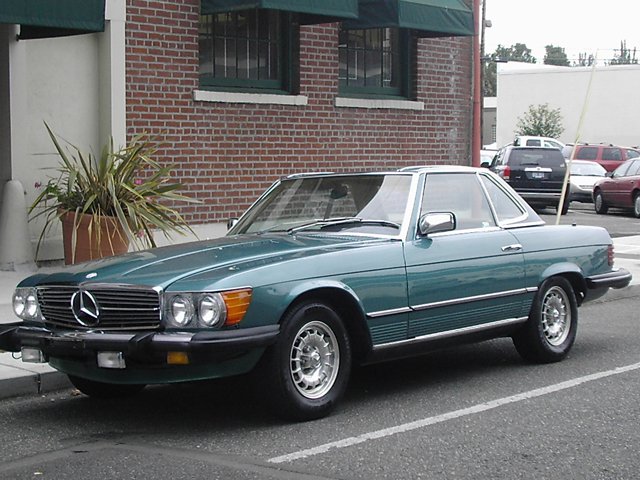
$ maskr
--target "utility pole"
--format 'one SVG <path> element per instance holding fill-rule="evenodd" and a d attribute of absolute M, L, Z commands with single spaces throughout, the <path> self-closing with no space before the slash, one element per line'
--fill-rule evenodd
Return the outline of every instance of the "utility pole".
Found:
<path fill-rule="evenodd" d="M 482 97 L 481 92 L 481 68 L 482 64 L 481 60 L 480 43 L 480 27 L 484 22 L 484 18 L 480 16 L 481 10 L 480 5 L 482 0 L 474 0 L 473 6 L 475 22 L 475 33 L 473 37 L 473 100 L 472 153 L 472 166 L 476 167 L 480 167 L 481 133 L 481 120 L 482 110 L 481 101 Z"/>

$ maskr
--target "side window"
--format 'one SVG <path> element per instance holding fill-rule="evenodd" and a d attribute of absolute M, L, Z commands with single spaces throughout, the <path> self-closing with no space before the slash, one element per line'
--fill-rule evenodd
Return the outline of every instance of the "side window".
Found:
<path fill-rule="evenodd" d="M 631 161 L 626 161 L 615 169 L 612 176 L 615 177 L 619 177 L 626 176 L 629 169 L 632 163 L 635 163 Z"/>
<path fill-rule="evenodd" d="M 541 146 L 541 141 L 538 139 L 528 139 L 526 142 L 526 146 Z"/>
<path fill-rule="evenodd" d="M 456 230 L 483 228 L 496 226 L 485 194 L 475 173 L 443 174 L 427 174 L 423 195 L 421 214 L 441 212 L 452 212 L 456 217 L 457 225 Z"/>
<path fill-rule="evenodd" d="M 500 149 L 494 157 L 491 164 L 491 167 L 502 165 L 504 164 L 505 156 L 505 151 L 507 151 L 503 148 L 504 149 Z"/>
<path fill-rule="evenodd" d="M 640 152 L 631 149 L 627 149 L 626 152 L 627 158 L 630 159 L 636 158 L 640 157 Z"/>
<path fill-rule="evenodd" d="M 576 159 L 587 160 L 596 160 L 598 151 L 598 147 L 579 147 L 577 153 L 575 157 Z"/>
<path fill-rule="evenodd" d="M 635 160 L 630 166 L 626 173 L 626 176 L 635 176 L 640 174 L 640 160 Z"/>
<path fill-rule="evenodd" d="M 292 50 L 289 46 L 292 41 L 294 29 L 284 13 L 278 11 L 257 9 L 243 11 L 201 15 L 199 31 L 200 87 L 230 88 L 236 90 L 259 89 L 284 91 L 290 89 L 291 80 Z"/>
<path fill-rule="evenodd" d="M 507 223 L 520 218 L 527 213 L 503 190 L 488 177 L 483 175 L 481 178 L 484 185 L 488 193 L 495 210 L 499 223 Z"/>
<path fill-rule="evenodd" d="M 409 97 L 410 74 L 409 61 L 411 53 L 409 33 L 405 29 L 389 28 L 381 28 L 348 30 L 341 27 L 339 34 L 339 89 L 342 94 L 385 95 Z"/>
<path fill-rule="evenodd" d="M 602 154 L 602 160 L 606 160 L 621 161 L 622 159 L 622 155 L 620 149 L 616 148 L 604 148 Z"/>

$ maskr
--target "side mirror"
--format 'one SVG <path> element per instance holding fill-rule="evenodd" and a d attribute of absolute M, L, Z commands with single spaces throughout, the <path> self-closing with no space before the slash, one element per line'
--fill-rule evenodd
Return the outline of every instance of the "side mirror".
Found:
<path fill-rule="evenodd" d="M 482 162 L 480 166 L 480 167 L 485 168 L 489 168 L 490 166 L 490 162 Z"/>
<path fill-rule="evenodd" d="M 227 230 L 229 230 L 235 226 L 238 223 L 239 219 L 234 217 L 235 218 L 230 218 L 227 222 Z"/>
<path fill-rule="evenodd" d="M 456 219 L 454 214 L 450 212 L 444 212 L 440 213 L 428 213 L 421 216 L 419 222 L 419 232 L 421 236 L 425 236 L 436 233 L 451 231 L 455 230 L 456 226 Z"/>

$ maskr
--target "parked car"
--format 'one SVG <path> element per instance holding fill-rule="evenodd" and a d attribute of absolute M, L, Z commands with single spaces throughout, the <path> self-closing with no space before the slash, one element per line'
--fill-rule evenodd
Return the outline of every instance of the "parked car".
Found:
<path fill-rule="evenodd" d="M 599 181 L 594 185 L 593 194 L 595 211 L 599 214 L 606 214 L 610 207 L 618 207 L 632 209 L 635 217 L 640 219 L 640 158 L 628 160 L 616 169 L 610 176 Z"/>
<path fill-rule="evenodd" d="M 257 387 L 258 397 L 288 419 L 306 420 L 328 415 L 344 393 L 353 365 L 424 353 L 443 346 L 509 335 L 522 357 L 531 362 L 556 362 L 566 357 L 576 338 L 579 305 L 630 282 L 629 271 L 613 268 L 613 244 L 605 228 L 547 225 L 504 181 L 486 169 L 446 166 L 409 168 L 389 173 L 292 175 L 275 183 L 233 226 L 226 237 L 135 252 L 65 268 L 56 273 L 31 276 L 19 284 L 12 298 L 13 309 L 22 321 L 0 327 L 0 348 L 20 354 L 23 362 L 45 362 L 64 373 L 81 392 L 94 397 L 115 397 L 136 394 L 148 384 L 198 380 L 248 373 L 247 381 Z"/>
<path fill-rule="evenodd" d="M 640 151 L 632 148 L 600 144 L 601 145 L 581 144 L 576 146 L 568 145 L 562 149 L 563 155 L 567 159 L 571 157 L 573 148 L 577 149 L 573 159 L 594 161 L 600 164 L 609 172 L 613 171 L 625 161 L 629 159 L 640 157 Z"/>
<path fill-rule="evenodd" d="M 591 161 L 577 160 L 572 160 L 570 168 L 570 195 L 569 200 L 587 203 L 593 203 L 593 190 L 594 184 L 606 176 L 607 172 L 600 164 Z"/>
<path fill-rule="evenodd" d="M 514 146 L 528 146 L 541 147 L 556 148 L 561 150 L 565 147 L 564 143 L 556 139 L 548 137 L 538 136 L 517 136 L 512 144 Z"/>
<path fill-rule="evenodd" d="M 493 159 L 493 157 L 497 154 L 497 150 L 491 150 L 484 149 L 480 150 L 480 160 L 481 166 L 486 167 L 488 167 L 491 163 Z"/>
<path fill-rule="evenodd" d="M 565 160 L 560 150 L 556 148 L 542 147 L 523 147 L 507 146 L 500 150 L 491 163 L 490 168 L 513 187 L 530 205 L 541 208 L 550 207 L 559 208 L 566 172 Z M 569 201 L 563 203 L 562 214 L 566 214 L 569 206 Z"/>

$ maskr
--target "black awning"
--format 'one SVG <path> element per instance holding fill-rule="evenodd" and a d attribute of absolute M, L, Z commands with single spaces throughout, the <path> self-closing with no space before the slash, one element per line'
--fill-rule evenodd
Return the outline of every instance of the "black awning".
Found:
<path fill-rule="evenodd" d="M 391 27 L 410 29 L 414 30 L 420 37 L 470 36 L 474 34 L 474 28 L 473 13 L 462 0 L 359 0 L 359 18 L 354 20 L 348 20 L 343 23 L 344 27 L 350 29 L 361 29 Z"/>
<path fill-rule="evenodd" d="M 0 24 L 17 24 L 21 26 L 20 35 L 21 39 L 50 37 L 88 33 L 104 31 L 105 17 L 105 0 L 0 0 Z"/>
<path fill-rule="evenodd" d="M 201 0 L 201 14 L 211 14 L 259 8 L 299 13 L 300 23 L 305 24 L 323 23 L 358 18 L 358 0 Z"/>

